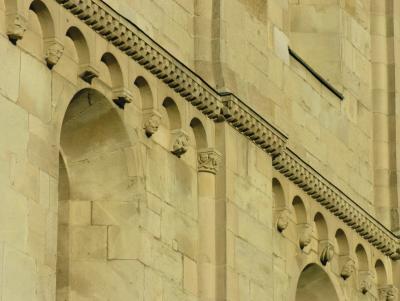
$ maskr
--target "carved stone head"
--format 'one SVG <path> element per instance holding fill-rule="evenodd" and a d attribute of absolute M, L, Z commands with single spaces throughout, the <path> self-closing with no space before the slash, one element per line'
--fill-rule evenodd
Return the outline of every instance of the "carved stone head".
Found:
<path fill-rule="evenodd" d="M 189 136 L 183 130 L 179 129 L 172 132 L 173 143 L 172 144 L 172 148 L 171 152 L 179 158 L 185 153 L 186 153 L 188 148 L 189 142 Z"/>
<path fill-rule="evenodd" d="M 144 123 L 143 127 L 145 131 L 146 136 L 149 137 L 156 133 L 160 125 L 161 118 L 159 114 L 151 114 Z"/>
<path fill-rule="evenodd" d="M 332 259 L 334 255 L 334 247 L 332 243 L 329 241 L 328 240 L 320 242 L 320 250 L 321 248 L 320 256 L 320 260 L 323 265 L 325 265 L 332 260 Z"/>
<path fill-rule="evenodd" d="M 361 290 L 362 294 L 365 294 L 371 291 L 373 284 L 373 277 L 370 271 L 360 271 L 359 274 L 360 292 Z"/>
<path fill-rule="evenodd" d="M 306 247 L 311 243 L 311 238 L 312 228 L 310 224 L 302 224 L 300 225 L 299 226 L 299 245 L 302 250 Z"/>
<path fill-rule="evenodd" d="M 277 230 L 282 233 L 285 229 L 286 230 L 289 224 L 289 218 L 290 214 L 289 210 L 285 208 L 286 209 L 279 210 L 276 224 Z"/>
<path fill-rule="evenodd" d="M 340 274 L 343 279 L 346 280 L 352 276 L 354 274 L 355 270 L 355 263 L 353 259 L 349 258 L 345 261 L 345 262 L 343 266 Z"/>
<path fill-rule="evenodd" d="M 46 52 L 45 56 L 46 62 L 48 66 L 50 69 L 55 65 L 57 64 L 61 57 L 64 51 L 64 46 L 60 43 L 55 40 L 51 40 L 46 42 Z"/>

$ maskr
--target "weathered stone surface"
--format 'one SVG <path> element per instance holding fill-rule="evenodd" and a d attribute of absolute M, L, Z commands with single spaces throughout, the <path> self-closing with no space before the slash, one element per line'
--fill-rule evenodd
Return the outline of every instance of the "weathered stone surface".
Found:
<path fill-rule="evenodd" d="M 149 1 L 40 0 L 33 1 L 0 0 L 0 46 L 0 189 L 0 301 L 148 301 L 365 300 L 396 300 L 399 270 L 400 240 L 392 233 L 399 230 L 397 128 L 396 94 L 399 89 L 397 59 L 399 34 L 396 28 L 398 13 L 391 1 L 281 0 L 241 0 L 207 1 L 181 0 Z M 310 72 L 310 67 L 345 96 L 340 100 L 322 80 Z M 288 48 L 300 55 L 308 66 L 293 58 Z"/>

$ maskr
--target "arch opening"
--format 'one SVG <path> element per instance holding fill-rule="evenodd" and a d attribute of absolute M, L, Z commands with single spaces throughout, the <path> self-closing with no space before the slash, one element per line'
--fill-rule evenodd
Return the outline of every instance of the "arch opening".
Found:
<path fill-rule="evenodd" d="M 337 250 L 339 256 L 345 256 L 349 255 L 349 244 L 346 235 L 342 229 L 338 229 L 335 234 L 336 246 L 337 246 L 336 250 Z"/>
<path fill-rule="evenodd" d="M 358 268 L 359 271 L 367 271 L 369 270 L 368 257 L 366 252 L 363 246 L 359 244 L 356 248 L 356 253 Z"/>
<path fill-rule="evenodd" d="M 132 178 L 128 170 L 128 164 L 126 156 L 131 144 L 122 120 L 116 108 L 100 93 L 92 89 L 84 89 L 75 95 L 67 108 L 61 129 L 60 140 L 59 191 L 58 232 L 56 288 L 57 296 L 56 301 L 84 299 L 88 297 L 95 299 L 100 298 L 122 300 L 127 292 L 133 293 L 135 288 L 133 283 L 120 292 L 116 292 L 112 289 L 120 280 L 116 265 L 111 259 L 130 259 L 110 250 L 114 250 L 115 238 L 109 230 L 117 225 L 122 225 L 129 222 L 128 218 L 133 219 L 132 212 L 128 215 L 118 215 L 118 211 L 122 212 L 137 191 L 132 184 Z M 127 267 L 134 264 L 126 260 Z M 120 227 L 118 231 L 123 234 L 124 229 Z"/>
<path fill-rule="evenodd" d="M 297 285 L 295 301 L 299 301 L 339 301 L 335 288 L 329 277 L 325 271 L 321 267 L 316 264 L 310 264 L 304 268 L 300 276 Z"/>
<path fill-rule="evenodd" d="M 89 65 L 90 61 L 89 47 L 85 38 L 81 31 L 78 28 L 74 27 L 70 27 L 67 31 L 66 36 L 70 38 L 73 42 L 76 49 L 77 54 L 80 66 L 81 65 Z"/>
<path fill-rule="evenodd" d="M 296 220 L 297 224 L 304 224 L 307 222 L 307 218 L 306 209 L 303 202 L 300 197 L 296 196 L 293 200 L 292 205 L 294 209 Z"/>
<path fill-rule="evenodd" d="M 181 124 L 181 119 L 179 110 L 176 104 L 171 98 L 167 97 L 168 98 L 165 98 L 162 104 L 162 105 L 165 109 L 167 114 L 167 120 L 166 120 L 168 123 L 167 127 L 169 130 L 173 130 L 180 129 L 182 125 Z"/>
<path fill-rule="evenodd" d="M 121 89 L 123 86 L 123 80 L 122 71 L 120 65 L 115 57 L 115 56 L 108 52 L 101 57 L 101 62 L 103 62 L 107 67 L 109 71 L 111 81 L 111 85 L 113 89 Z"/>
<path fill-rule="evenodd" d="M 275 209 L 281 209 L 286 207 L 285 200 L 284 192 L 281 184 L 278 179 L 274 178 L 273 179 L 272 184 L 273 200 L 273 204 Z"/>
<path fill-rule="evenodd" d="M 199 119 L 195 118 L 193 118 L 190 123 L 190 128 L 191 126 L 194 136 L 195 144 L 195 148 L 198 150 L 202 149 L 207 148 L 208 145 L 207 140 L 206 132 L 202 123 Z"/>
<path fill-rule="evenodd" d="M 376 283 L 378 287 L 379 288 L 383 287 L 387 285 L 387 276 L 386 269 L 384 264 L 381 260 L 377 260 L 375 266 L 376 279 Z"/>
<path fill-rule="evenodd" d="M 318 212 L 314 217 L 315 228 L 318 240 L 326 240 L 328 237 L 328 228 L 325 219 L 322 214 Z"/>
<path fill-rule="evenodd" d="M 45 4 L 42 1 L 38 0 L 33 0 L 29 8 L 32 11 L 37 15 L 41 28 L 43 37 L 44 39 L 53 38 L 54 38 L 55 33 L 54 22 L 49 10 Z"/>
<path fill-rule="evenodd" d="M 135 85 L 139 90 L 141 98 L 142 111 L 146 113 L 146 112 L 150 111 L 154 108 L 152 91 L 147 81 L 142 76 L 138 76 L 134 82 Z"/>

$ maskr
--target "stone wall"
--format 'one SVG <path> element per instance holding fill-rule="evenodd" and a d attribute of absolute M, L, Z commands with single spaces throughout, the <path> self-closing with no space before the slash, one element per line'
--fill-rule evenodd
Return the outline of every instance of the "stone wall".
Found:
<path fill-rule="evenodd" d="M 372 125 L 371 72 L 370 3 L 351 1 L 265 1 L 211 1 L 206 5 L 200 1 L 195 2 L 163 1 L 159 9 L 153 1 L 129 4 L 129 9 L 122 9 L 142 28 L 152 27 L 147 33 L 188 66 L 195 66 L 200 75 L 221 91 L 233 92 L 291 137 L 294 149 L 308 162 L 352 197 L 358 200 L 363 207 L 374 214 Z M 316 70 L 344 94 L 346 100 L 342 102 L 316 80 L 301 66 L 288 56 L 287 49 L 289 45 L 296 51 Z M 163 21 L 174 15 L 168 11 L 176 7 L 174 21 L 193 25 L 186 31 L 189 36 L 181 33 L 183 25 L 173 33 L 165 30 L 170 21 Z M 109 2 L 117 10 L 126 4 Z M 181 51 L 176 51 L 171 42 L 177 40 Z M 142 16 L 145 10 L 159 12 Z M 165 15 L 160 19 L 159 14 Z"/>
<path fill-rule="evenodd" d="M 115 12 L 102 2 L 94 1 L 108 16 L 91 23 L 93 6 L 83 7 L 90 2 L 60 1 L 42 0 L 22 1 L 0 0 L 0 56 L 4 65 L 0 70 L 0 201 L 3 205 L 0 215 L 0 299 L 5 301 L 118 300 L 166 301 L 171 300 L 298 300 L 298 280 L 309 267 L 325 276 L 340 300 L 390 300 L 398 285 L 399 240 L 375 219 L 374 194 L 375 123 L 371 94 L 371 81 L 369 8 L 358 1 L 243 1 L 105 1 Z M 315 11 L 313 27 L 321 25 L 330 11 L 324 5 L 336 2 L 334 19 L 339 18 L 339 75 L 332 81 L 346 97 L 342 102 L 289 55 L 287 47 L 303 42 L 300 37 L 303 12 L 293 19 L 293 7 L 304 5 Z M 136 44 L 144 43 L 139 53 L 118 41 L 135 29 Z M 324 58 L 305 54 L 304 58 L 317 65 Z M 379 149 L 386 153 L 392 146 L 385 139 Z M 279 162 L 291 156 L 299 164 Z M 138 29 L 123 20 L 118 13 L 135 23 Z M 324 77 L 324 68 L 315 67 Z M 203 80 L 192 73 L 188 68 L 196 71 Z M 150 60 L 149 52 L 158 54 Z M 158 59 L 161 65 L 150 66 Z M 155 41 L 147 40 L 143 31 Z M 307 297 L 311 289 L 301 293 Z M 380 219 L 388 227 L 390 222 Z"/>

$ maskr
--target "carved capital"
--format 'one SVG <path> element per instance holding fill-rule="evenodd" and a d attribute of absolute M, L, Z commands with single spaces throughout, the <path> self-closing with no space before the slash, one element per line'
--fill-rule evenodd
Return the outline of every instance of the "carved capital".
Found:
<path fill-rule="evenodd" d="M 218 171 L 221 159 L 221 154 L 217 151 L 214 149 L 208 149 L 198 150 L 198 172 L 208 172 L 214 174 L 216 174 Z"/>
<path fill-rule="evenodd" d="M 112 98 L 114 102 L 119 108 L 124 109 L 124 108 L 127 103 L 131 103 L 133 98 L 131 93 L 128 89 L 121 87 L 123 88 L 118 88 L 113 90 L 113 94 Z"/>
<path fill-rule="evenodd" d="M 189 137 L 187 133 L 181 129 L 179 129 L 171 132 L 172 138 L 172 148 L 171 152 L 176 156 L 179 158 L 185 153 L 186 153 L 188 148 L 189 142 Z"/>
<path fill-rule="evenodd" d="M 282 208 L 284 209 L 277 209 L 276 212 L 277 219 L 276 222 L 276 226 L 277 230 L 281 233 L 285 230 L 286 230 L 289 224 L 290 211 L 286 208 Z"/>
<path fill-rule="evenodd" d="M 99 72 L 93 67 L 89 64 L 83 64 L 85 65 L 81 65 L 80 68 L 79 77 L 83 79 L 86 82 L 90 84 L 95 77 L 96 79 L 99 75 Z"/>
<path fill-rule="evenodd" d="M 310 224 L 304 223 L 306 224 L 302 224 L 298 225 L 299 235 L 299 245 L 302 250 L 306 247 L 311 243 L 311 239 L 312 227 Z"/>
<path fill-rule="evenodd" d="M 345 280 L 346 280 L 352 276 L 354 274 L 355 270 L 355 263 L 353 259 L 347 256 L 343 261 L 344 263 L 341 269 L 340 276 Z"/>
<path fill-rule="evenodd" d="M 161 122 L 161 115 L 158 111 L 154 110 L 149 111 L 151 112 L 144 113 L 143 118 L 143 128 L 147 137 L 150 137 L 157 132 Z"/>
<path fill-rule="evenodd" d="M 393 301 L 397 300 L 398 290 L 395 286 L 391 285 L 387 285 L 389 286 L 382 287 L 378 289 L 379 296 L 379 300 L 384 301 Z"/>
<path fill-rule="evenodd" d="M 320 251 L 320 260 L 321 262 L 324 266 L 333 259 L 334 253 L 334 246 L 330 241 L 326 240 L 319 242 Z"/>
<path fill-rule="evenodd" d="M 371 290 L 373 286 L 373 276 L 371 272 L 367 271 L 360 271 L 359 274 L 359 280 L 360 292 L 361 290 L 362 294 L 367 294 L 365 293 L 371 292 Z"/>
<path fill-rule="evenodd" d="M 61 57 L 64 51 L 64 47 L 60 42 L 55 39 L 50 39 L 46 41 L 45 42 L 45 59 L 48 67 L 51 69 L 57 64 Z"/>
<path fill-rule="evenodd" d="M 27 28 L 27 22 L 26 18 L 19 14 L 10 14 L 6 16 L 7 28 L 7 35 L 10 41 L 15 45 L 18 40 L 22 39 L 25 32 Z"/>

